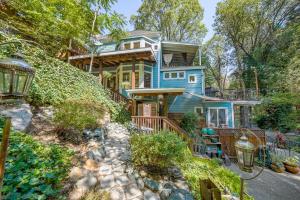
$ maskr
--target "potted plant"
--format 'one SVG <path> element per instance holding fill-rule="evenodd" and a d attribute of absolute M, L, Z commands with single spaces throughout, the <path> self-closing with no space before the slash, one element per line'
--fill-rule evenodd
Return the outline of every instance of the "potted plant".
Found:
<path fill-rule="evenodd" d="M 283 162 L 283 161 L 282 157 L 280 157 L 275 154 L 271 154 L 271 166 L 270 166 L 272 170 L 278 173 L 283 173 L 285 169 Z"/>
<path fill-rule="evenodd" d="M 286 171 L 290 172 L 294 174 L 300 173 L 299 172 L 300 170 L 298 166 L 299 166 L 299 157 L 295 156 L 291 157 L 289 157 L 283 162 L 286 169 Z"/>

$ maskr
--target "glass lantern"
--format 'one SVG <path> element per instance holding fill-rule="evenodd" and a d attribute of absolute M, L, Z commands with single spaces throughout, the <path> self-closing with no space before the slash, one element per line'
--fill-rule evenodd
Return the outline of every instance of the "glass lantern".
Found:
<path fill-rule="evenodd" d="M 244 133 L 241 138 L 235 143 L 235 147 L 238 161 L 238 165 L 241 170 L 247 172 L 251 173 L 252 171 L 254 161 L 254 157 L 255 147 L 251 142 L 250 143 Z"/>
<path fill-rule="evenodd" d="M 0 62 L 0 99 L 21 99 L 27 95 L 35 73 L 35 70 L 27 63 L 23 60 L 21 59 L 11 58 L 7 58 L 5 59 L 1 59 Z"/>

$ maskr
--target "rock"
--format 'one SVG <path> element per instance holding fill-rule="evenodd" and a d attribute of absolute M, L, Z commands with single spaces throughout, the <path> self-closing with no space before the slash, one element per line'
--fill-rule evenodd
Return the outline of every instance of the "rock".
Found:
<path fill-rule="evenodd" d="M 81 178 L 87 174 L 87 171 L 84 169 L 77 167 L 73 167 L 70 172 L 69 175 L 70 178 L 74 180 L 76 180 L 80 178 Z"/>
<path fill-rule="evenodd" d="M 98 165 L 98 164 L 95 160 L 89 159 L 87 160 L 86 161 L 84 167 L 89 170 L 97 170 L 99 166 Z"/>
<path fill-rule="evenodd" d="M 87 152 L 87 156 L 88 158 L 96 161 L 99 162 L 103 160 L 105 156 L 105 152 L 104 147 L 101 147 L 98 149 L 91 150 Z"/>
<path fill-rule="evenodd" d="M 121 188 L 123 187 L 115 187 L 111 189 L 110 192 L 110 199 L 113 200 L 125 200 L 125 194 L 123 189 Z"/>
<path fill-rule="evenodd" d="M 112 174 L 112 169 L 111 165 L 102 165 L 101 167 L 100 165 L 99 171 L 99 175 L 102 175 L 103 176 Z"/>
<path fill-rule="evenodd" d="M 175 185 L 178 189 L 189 190 L 189 188 L 187 184 L 184 180 L 176 180 L 174 183 Z"/>
<path fill-rule="evenodd" d="M 172 189 L 162 189 L 160 192 L 160 198 L 163 200 L 167 200 L 172 192 Z"/>
<path fill-rule="evenodd" d="M 20 104 L 22 105 L 4 106 L 0 106 L 0 115 L 8 116 L 11 117 L 12 125 L 12 127 L 16 130 L 21 131 L 25 131 L 27 128 L 31 123 L 33 114 L 32 113 L 31 108 L 29 104 Z"/>
<path fill-rule="evenodd" d="M 169 182 L 165 182 L 163 185 L 163 189 L 168 189 L 172 190 L 176 189 L 176 186 L 173 184 Z"/>
<path fill-rule="evenodd" d="M 97 178 L 89 174 L 78 181 L 77 181 L 76 185 L 77 189 L 84 191 L 86 191 L 90 189 L 95 186 L 97 182 Z"/>
<path fill-rule="evenodd" d="M 147 177 L 148 174 L 146 174 L 148 173 L 143 170 L 142 170 L 138 173 L 140 173 L 140 175 L 142 178 Z"/>
<path fill-rule="evenodd" d="M 142 189 L 140 190 L 144 189 L 145 184 L 144 183 L 142 178 L 137 178 L 136 181 L 136 183 L 139 189 Z"/>
<path fill-rule="evenodd" d="M 100 179 L 100 185 L 102 189 L 106 189 L 114 187 L 116 184 L 114 180 L 114 176 L 112 175 L 107 175 Z"/>
<path fill-rule="evenodd" d="M 124 192 L 125 190 L 126 199 L 133 199 L 137 198 L 142 197 L 143 194 L 142 193 L 139 189 L 136 184 L 131 184 L 126 186 Z"/>
<path fill-rule="evenodd" d="M 158 184 L 157 182 L 153 180 L 148 178 L 144 178 L 143 181 L 144 181 L 145 187 L 146 187 L 155 192 L 159 190 L 160 188 L 159 182 Z"/>
<path fill-rule="evenodd" d="M 182 189 L 176 189 L 172 191 L 172 192 L 168 198 L 168 200 L 194 200 L 193 196 L 192 195 L 189 191 Z"/>
<path fill-rule="evenodd" d="M 154 193 L 150 190 L 145 190 L 144 193 L 144 200 L 159 200 L 160 199 L 158 194 Z"/>
<path fill-rule="evenodd" d="M 183 177 L 181 172 L 180 169 L 177 168 L 177 167 L 173 167 L 168 169 L 168 174 L 172 177 L 176 179 L 179 179 Z"/>
<path fill-rule="evenodd" d="M 115 178 L 116 184 L 118 184 L 120 186 L 124 186 L 129 184 L 130 182 L 129 178 L 125 175 L 120 175 L 122 176 L 116 176 Z"/>

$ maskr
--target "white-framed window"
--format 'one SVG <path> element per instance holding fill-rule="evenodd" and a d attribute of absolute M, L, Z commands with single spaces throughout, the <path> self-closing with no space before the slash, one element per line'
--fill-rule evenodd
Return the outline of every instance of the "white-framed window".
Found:
<path fill-rule="evenodd" d="M 185 72 L 183 71 L 173 71 L 171 72 L 164 72 L 163 75 L 163 79 L 165 80 L 180 79 L 185 79 Z"/>
<path fill-rule="evenodd" d="M 196 83 L 197 82 L 197 78 L 195 74 L 190 74 L 188 77 L 188 83 Z"/>
<path fill-rule="evenodd" d="M 227 127 L 228 125 L 228 109 L 224 107 L 212 107 L 208 108 L 208 125 L 212 127 Z"/>
<path fill-rule="evenodd" d="M 194 107 L 194 112 L 199 116 L 203 116 L 204 115 L 203 108 L 204 107 Z"/>

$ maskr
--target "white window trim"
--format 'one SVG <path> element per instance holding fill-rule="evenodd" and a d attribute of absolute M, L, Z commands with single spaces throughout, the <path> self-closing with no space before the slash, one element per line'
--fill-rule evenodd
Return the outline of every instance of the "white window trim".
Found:
<path fill-rule="evenodd" d="M 177 79 L 181 80 L 185 79 L 186 75 L 186 72 L 184 71 L 174 71 L 176 72 L 173 71 L 171 72 L 163 72 L 163 80 L 179 80 Z M 172 78 L 171 75 L 172 73 L 176 73 L 177 75 L 177 77 L 176 78 Z M 179 73 L 184 73 L 184 76 L 183 77 L 179 77 Z M 169 74 L 169 78 L 165 78 L 165 74 Z"/>
<path fill-rule="evenodd" d="M 208 126 L 211 122 L 210 121 L 210 109 L 217 109 L 217 110 L 221 109 L 225 109 L 226 124 L 228 126 L 229 126 L 229 122 L 228 109 L 227 107 L 208 107 L 208 116 L 207 120 Z M 219 117 L 217 117 L 217 122 L 218 124 L 216 124 L 216 127 L 220 127 L 218 125 L 219 123 Z M 217 112 L 219 112 L 218 110 Z"/>
<path fill-rule="evenodd" d="M 197 83 L 197 78 L 196 74 L 189 74 L 188 77 L 188 83 L 194 84 Z M 191 82 L 190 79 L 191 76 L 194 76 L 195 78 L 195 82 Z"/>
<path fill-rule="evenodd" d="M 197 115 L 198 114 L 197 109 L 201 109 L 201 111 L 204 115 L 203 108 L 202 106 L 196 106 L 198 107 L 194 107 L 194 111 Z"/>

